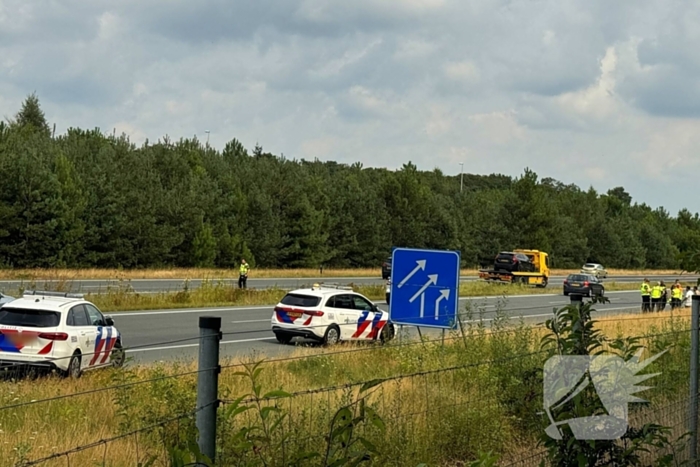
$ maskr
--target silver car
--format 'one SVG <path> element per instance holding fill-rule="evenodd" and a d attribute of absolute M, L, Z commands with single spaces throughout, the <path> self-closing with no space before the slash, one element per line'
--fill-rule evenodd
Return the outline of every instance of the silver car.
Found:
<path fill-rule="evenodd" d="M 601 264 L 595 263 L 585 263 L 581 269 L 581 273 L 585 274 L 589 274 L 593 275 L 599 279 L 603 278 L 607 278 L 607 272 L 605 268 Z"/>

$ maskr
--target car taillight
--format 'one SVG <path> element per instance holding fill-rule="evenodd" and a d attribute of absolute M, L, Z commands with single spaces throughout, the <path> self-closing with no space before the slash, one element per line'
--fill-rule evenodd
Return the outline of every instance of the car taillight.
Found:
<path fill-rule="evenodd" d="M 309 311 L 307 310 L 303 312 L 305 315 L 316 316 L 322 316 L 325 314 L 321 311 Z"/>
<path fill-rule="evenodd" d="M 568 284 L 568 280 L 565 279 L 563 282 L 564 284 Z"/>
<path fill-rule="evenodd" d="M 518 262 L 518 258 L 513 258 L 513 262 L 516 263 Z"/>
<path fill-rule="evenodd" d="M 67 333 L 57 332 L 47 332 L 43 333 L 40 333 L 38 337 L 43 339 L 52 340 L 64 341 L 68 339 L 68 335 Z"/>
<path fill-rule="evenodd" d="M 589 286 L 589 282 L 587 281 L 584 282 L 584 287 L 588 287 Z"/>

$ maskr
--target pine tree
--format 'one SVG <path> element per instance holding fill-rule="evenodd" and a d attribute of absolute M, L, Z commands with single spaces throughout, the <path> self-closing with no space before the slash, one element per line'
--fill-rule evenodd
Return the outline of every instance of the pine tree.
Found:
<path fill-rule="evenodd" d="M 39 102 L 39 100 L 36 94 L 32 93 L 24 100 L 21 110 L 15 115 L 14 125 L 21 128 L 30 127 L 36 131 L 40 132 L 47 136 L 51 136 L 51 131 Z"/>

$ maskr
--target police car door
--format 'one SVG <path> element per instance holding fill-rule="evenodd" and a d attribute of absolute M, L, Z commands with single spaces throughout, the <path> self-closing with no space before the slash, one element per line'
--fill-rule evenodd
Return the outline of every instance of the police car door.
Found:
<path fill-rule="evenodd" d="M 92 367 L 94 366 L 108 364 L 110 361 L 109 357 L 116 341 L 116 330 L 112 327 L 107 325 L 103 315 L 97 308 L 89 304 L 84 304 L 90 320 L 91 325 L 95 331 L 94 347 L 93 354 L 90 359 L 88 366 Z"/>
<path fill-rule="evenodd" d="M 351 339 L 351 337 L 355 332 L 359 315 L 358 311 L 354 308 L 354 303 L 350 294 L 342 294 L 334 296 L 334 307 L 337 313 L 337 317 L 336 321 L 340 327 L 341 331 L 341 339 L 346 340 Z"/>
<path fill-rule="evenodd" d="M 355 308 L 358 313 L 358 319 L 352 338 L 362 340 L 369 340 L 374 339 L 374 330 L 382 316 L 381 312 L 378 313 L 373 311 L 374 307 L 370 302 L 363 297 L 358 295 L 353 295 L 352 297 Z"/>
<path fill-rule="evenodd" d="M 81 352 L 84 356 L 81 360 L 81 369 L 86 368 L 92 358 L 91 352 L 93 351 L 94 342 L 96 338 L 96 331 L 94 327 L 90 325 L 89 318 L 83 304 L 79 304 L 70 309 L 67 319 L 67 325 L 71 330 L 70 334 L 71 344 L 77 344 Z"/>

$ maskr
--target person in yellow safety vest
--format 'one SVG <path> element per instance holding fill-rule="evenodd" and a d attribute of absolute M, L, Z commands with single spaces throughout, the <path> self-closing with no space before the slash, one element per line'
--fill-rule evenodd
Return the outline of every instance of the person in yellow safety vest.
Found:
<path fill-rule="evenodd" d="M 660 303 L 662 296 L 663 292 L 663 288 L 658 281 L 656 285 L 652 287 L 651 293 L 652 311 L 659 311 L 660 307 Z"/>
<path fill-rule="evenodd" d="M 651 287 L 649 283 L 649 279 L 645 278 L 643 282 L 641 287 L 642 305 L 642 312 L 648 312 L 652 311 L 651 308 L 650 297 L 651 291 Z"/>
<path fill-rule="evenodd" d="M 247 277 L 249 269 L 249 266 L 245 259 L 241 259 L 241 264 L 239 270 L 239 280 L 238 282 L 239 288 L 247 288 Z"/>
<path fill-rule="evenodd" d="M 675 309 L 680 308 L 683 295 L 683 291 L 680 284 L 674 284 L 671 295 L 671 310 Z"/>

